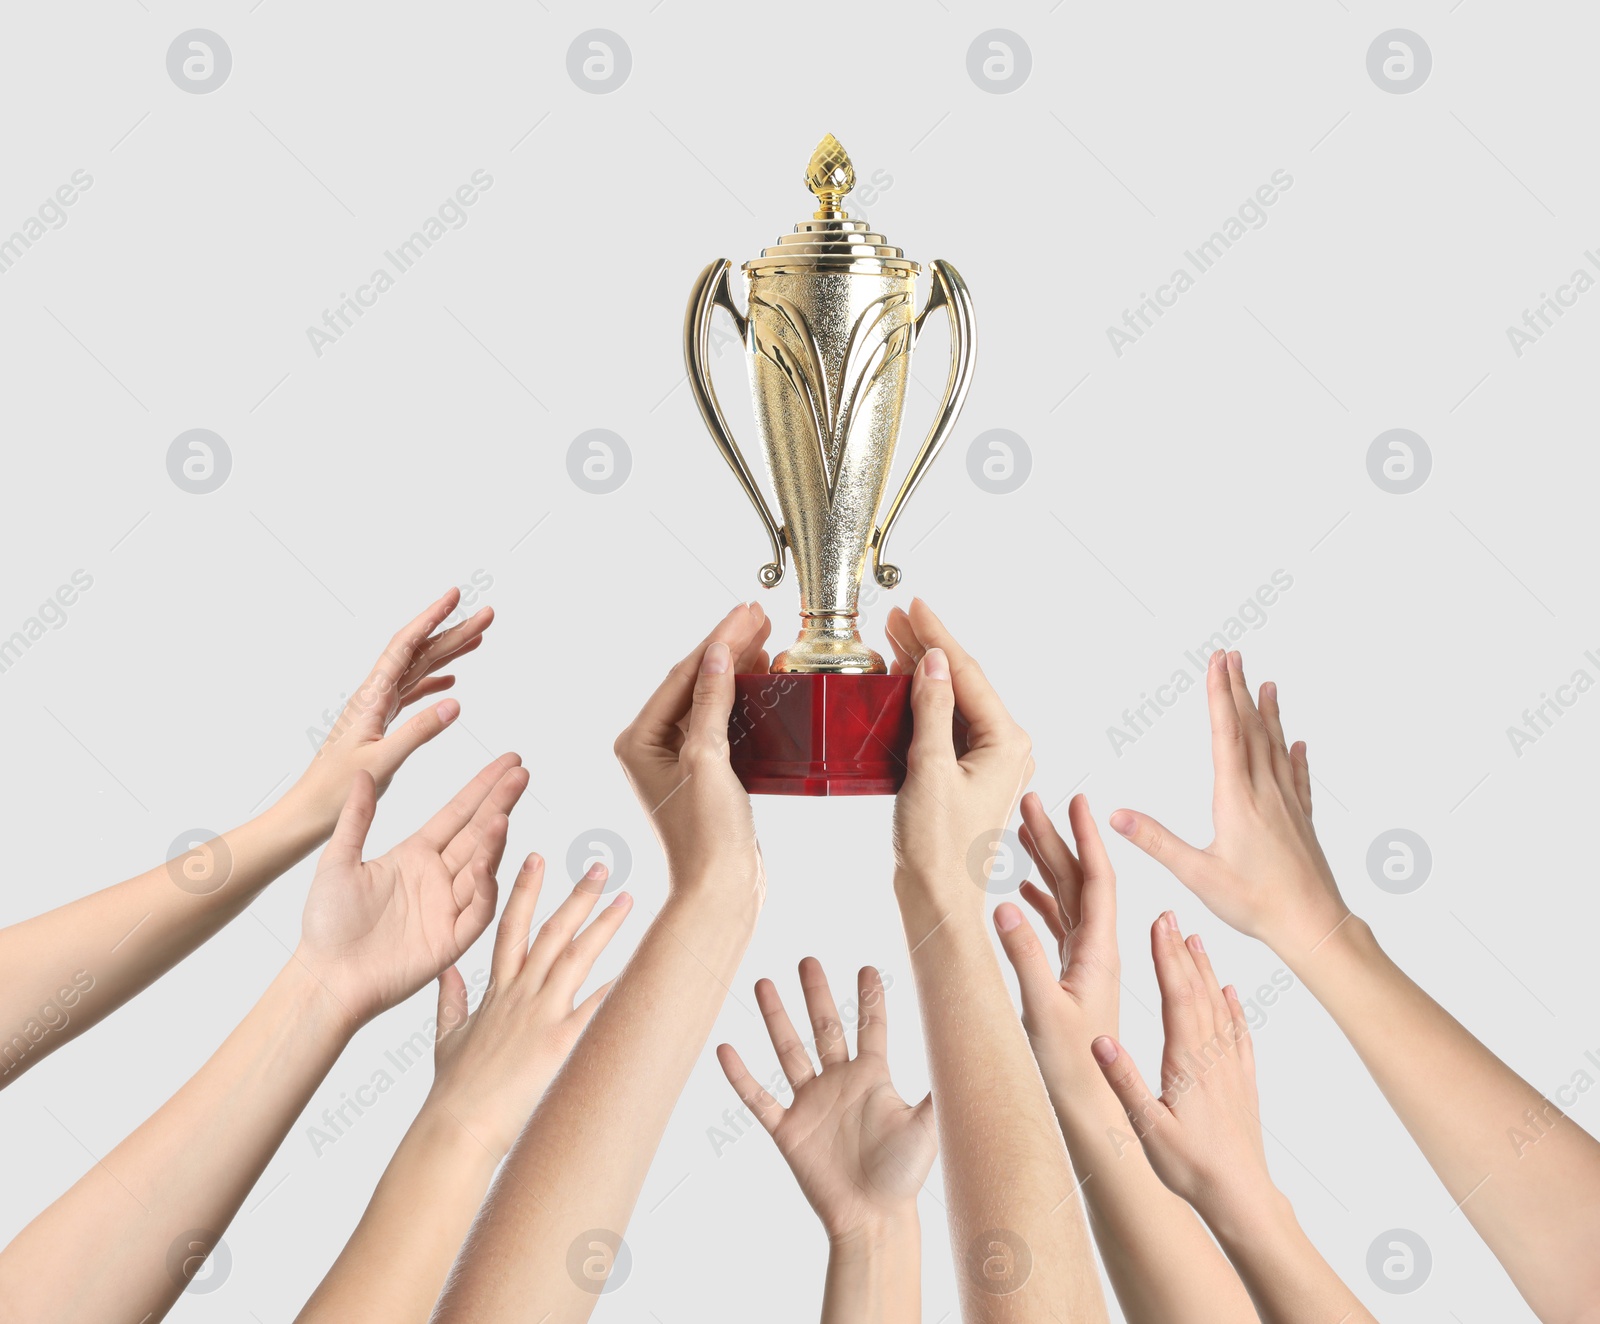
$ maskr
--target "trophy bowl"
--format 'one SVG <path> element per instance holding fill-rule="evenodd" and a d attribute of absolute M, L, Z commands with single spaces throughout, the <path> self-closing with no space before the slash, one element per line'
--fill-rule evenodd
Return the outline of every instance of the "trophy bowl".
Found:
<path fill-rule="evenodd" d="M 863 642 L 859 628 L 859 594 L 869 563 L 878 586 L 896 588 L 901 571 L 883 557 L 888 538 L 904 507 L 953 429 L 972 376 L 975 345 L 971 300 L 957 271 L 944 261 L 931 262 L 932 291 L 920 313 L 913 310 L 920 266 L 841 207 L 856 178 L 848 154 L 830 133 L 813 152 L 805 179 L 818 204 L 815 213 L 743 266 L 747 311 L 734 304 L 727 259 L 710 263 L 694 285 L 685 322 L 685 361 L 692 390 L 706 426 L 766 528 L 772 554 L 758 578 L 769 590 L 781 583 L 791 557 L 801 600 L 797 640 L 773 659 L 770 674 L 739 676 L 730 736 L 732 766 L 751 792 L 815 795 L 894 793 L 903 781 L 911 730 L 910 677 L 890 675 L 882 657 Z M 743 343 L 756 424 L 782 522 L 775 518 L 722 414 L 709 374 L 710 321 L 719 308 L 731 318 Z M 903 412 L 912 354 L 929 317 L 942 308 L 949 318 L 951 356 L 945 391 L 928 433 L 891 501 L 884 505 Z"/>

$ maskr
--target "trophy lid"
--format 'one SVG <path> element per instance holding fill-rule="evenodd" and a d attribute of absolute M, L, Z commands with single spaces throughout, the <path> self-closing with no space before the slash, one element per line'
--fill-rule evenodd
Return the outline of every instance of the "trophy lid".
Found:
<path fill-rule="evenodd" d="M 921 267 L 904 256 L 902 249 L 889 245 L 883 235 L 870 231 L 865 221 L 851 220 L 841 203 L 855 185 L 855 172 L 847 152 L 830 132 L 820 141 L 808 164 L 805 182 L 817 199 L 818 209 L 810 219 L 797 222 L 792 233 L 780 237 L 776 244 L 763 250 L 760 257 L 744 263 L 746 273 L 777 274 L 783 272 L 847 272 L 917 276 Z"/>

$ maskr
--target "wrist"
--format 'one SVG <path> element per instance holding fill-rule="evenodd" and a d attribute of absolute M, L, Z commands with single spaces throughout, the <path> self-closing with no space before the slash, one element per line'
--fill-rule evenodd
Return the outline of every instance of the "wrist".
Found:
<path fill-rule="evenodd" d="M 323 843 L 331 836 L 342 802 L 335 802 L 308 783 L 310 776 L 309 772 L 302 775 L 284 794 L 260 815 L 260 820 L 271 828 L 274 838 L 286 844 L 303 856 Z"/>
<path fill-rule="evenodd" d="M 1196 1209 L 1230 1257 L 1239 1249 L 1283 1242 L 1286 1238 L 1303 1236 L 1290 1201 L 1268 1179 L 1260 1184 L 1250 1184 L 1230 1192 L 1218 1192 L 1195 1202 Z"/>
<path fill-rule="evenodd" d="M 1382 955 L 1371 927 L 1353 912 L 1346 911 L 1342 916 L 1333 918 L 1299 940 L 1269 944 L 1273 950 L 1303 982 L 1308 982 L 1317 972 L 1343 965 L 1366 963 Z"/>
<path fill-rule="evenodd" d="M 446 1090 L 440 1090 L 437 1081 L 426 1097 L 408 1133 L 415 1136 L 428 1154 L 439 1157 L 442 1165 L 470 1174 L 476 1169 L 484 1169 L 486 1180 L 511 1147 L 503 1132 L 492 1123 L 481 1120 L 465 1106 L 465 1101 L 451 1098 Z"/>
<path fill-rule="evenodd" d="M 753 873 L 747 868 L 706 866 L 692 870 L 669 869 L 668 897 L 662 912 L 670 911 L 693 923 L 711 923 L 718 927 L 753 932 L 765 897 L 765 874 L 759 868 Z"/>
<path fill-rule="evenodd" d="M 920 1246 L 920 1220 L 914 1201 L 903 1206 L 874 1212 L 848 1229 L 827 1229 L 831 1258 L 842 1261 L 869 1259 L 901 1246 Z"/>
<path fill-rule="evenodd" d="M 318 976 L 297 949 L 274 981 L 273 992 L 285 999 L 284 1016 L 297 1029 L 334 1045 L 341 1051 L 364 1022 L 364 1018 L 344 1003 Z"/>

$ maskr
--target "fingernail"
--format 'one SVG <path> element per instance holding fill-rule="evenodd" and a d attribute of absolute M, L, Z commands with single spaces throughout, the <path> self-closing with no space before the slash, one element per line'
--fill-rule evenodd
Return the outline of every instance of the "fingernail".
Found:
<path fill-rule="evenodd" d="M 995 912 L 995 922 L 998 929 L 1002 932 L 1009 932 L 1017 927 L 1022 920 L 1022 916 L 1018 908 L 1008 903 L 998 907 Z"/>
<path fill-rule="evenodd" d="M 707 649 L 702 659 L 701 675 L 722 675 L 728 671 L 730 663 L 730 651 L 726 643 L 719 641 L 712 643 Z"/>
<path fill-rule="evenodd" d="M 949 670 L 947 657 L 941 648 L 935 647 L 928 650 L 923 659 L 924 674 L 929 679 L 941 681 L 949 679 Z"/>
<path fill-rule="evenodd" d="M 1194 952 L 1203 954 L 1205 950 L 1202 939 L 1199 934 L 1194 934 L 1188 940 L 1188 944 Z"/>
<path fill-rule="evenodd" d="M 437 705 L 436 713 L 442 724 L 449 725 L 458 715 L 460 710 L 459 703 L 453 700 L 447 700 Z"/>
<path fill-rule="evenodd" d="M 1162 923 L 1165 928 L 1171 931 L 1176 932 L 1179 926 L 1174 912 L 1170 910 L 1164 912 L 1161 918 Z"/>
<path fill-rule="evenodd" d="M 1116 1044 L 1110 1037 L 1100 1036 L 1094 1040 L 1091 1046 L 1094 1057 L 1102 1066 L 1109 1066 L 1116 1060 L 1118 1053 Z"/>
<path fill-rule="evenodd" d="M 1224 987 L 1223 991 L 1226 997 L 1231 1001 L 1237 1003 L 1239 1000 L 1236 987 L 1230 984 Z"/>
<path fill-rule="evenodd" d="M 1133 814 L 1127 811 L 1118 811 L 1110 817 L 1110 825 L 1123 836 L 1131 836 L 1135 826 L 1135 819 Z"/>
<path fill-rule="evenodd" d="M 605 876 L 606 870 L 604 865 L 598 861 L 590 865 L 584 876 L 584 880 L 597 880 Z"/>
<path fill-rule="evenodd" d="M 632 899 L 630 894 L 626 892 L 620 892 L 614 900 L 610 903 L 612 907 L 631 905 Z"/>

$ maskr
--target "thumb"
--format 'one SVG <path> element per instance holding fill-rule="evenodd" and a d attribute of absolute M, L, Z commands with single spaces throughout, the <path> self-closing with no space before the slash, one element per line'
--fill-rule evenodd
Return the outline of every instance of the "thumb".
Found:
<path fill-rule="evenodd" d="M 913 1118 L 931 1130 L 933 1119 L 933 1098 L 930 1090 L 921 1101 L 912 1108 Z"/>
<path fill-rule="evenodd" d="M 364 770 L 358 770 L 353 776 L 351 786 L 323 856 L 325 862 L 353 868 L 361 864 L 365 842 L 375 814 L 376 804 L 376 788 L 372 776 Z"/>
<path fill-rule="evenodd" d="M 1003 948 L 1017 976 L 1021 995 L 1024 1021 L 1033 1021 L 1051 995 L 1060 995 L 1060 985 L 1051 969 L 1048 956 L 1034 929 L 1017 905 L 1005 901 L 995 909 L 993 920 Z"/>
<path fill-rule="evenodd" d="M 438 980 L 438 998 L 435 1040 L 436 1044 L 442 1041 L 449 1033 L 464 1026 L 469 1018 L 468 997 L 465 982 L 457 967 L 452 965 L 442 972 Z"/>
<path fill-rule="evenodd" d="M 917 764 L 926 761 L 955 762 L 953 726 L 955 703 L 948 658 L 942 648 L 929 648 L 913 674 L 911 693 L 914 727 L 908 757 L 908 763 Z"/>
<path fill-rule="evenodd" d="M 419 712 L 383 740 L 382 745 L 386 767 L 391 775 L 419 748 L 433 739 L 455 720 L 461 710 L 459 701 L 448 699 Z"/>
<path fill-rule="evenodd" d="M 693 692 L 686 743 L 698 744 L 705 748 L 720 750 L 727 746 L 728 726 L 735 691 L 731 653 L 728 645 L 719 640 L 708 645 L 701 658 Z"/>
<path fill-rule="evenodd" d="M 1204 887 L 1212 858 L 1184 841 L 1148 815 L 1125 809 L 1120 809 L 1111 815 L 1110 824 L 1117 832 L 1130 840 L 1148 855 L 1162 864 L 1192 891 Z"/>
<path fill-rule="evenodd" d="M 1165 1104 L 1151 1095 L 1130 1055 L 1117 1041 L 1108 1036 L 1100 1036 L 1091 1043 L 1091 1051 L 1107 1082 L 1133 1125 L 1142 1142 L 1167 1110 Z"/>

